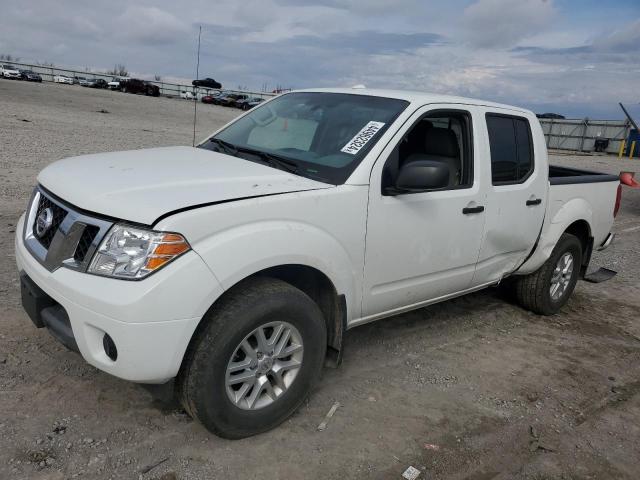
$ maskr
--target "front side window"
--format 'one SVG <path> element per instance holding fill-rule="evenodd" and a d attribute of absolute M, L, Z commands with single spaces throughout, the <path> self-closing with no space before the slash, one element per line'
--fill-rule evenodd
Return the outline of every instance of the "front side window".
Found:
<path fill-rule="evenodd" d="M 534 165 L 531 132 L 528 120 L 524 118 L 497 114 L 487 114 L 486 118 L 489 138 L 491 158 L 492 178 L 493 185 L 499 185 L 521 183 L 528 177 L 533 170 Z"/>
<path fill-rule="evenodd" d="M 284 164 L 293 173 L 336 185 L 344 183 L 349 176 L 385 131 L 410 103 L 404 100 L 363 95 L 311 92 L 299 92 L 283 95 L 258 107 L 203 143 L 200 147 L 238 156 L 246 159 L 276 166 Z"/>
<path fill-rule="evenodd" d="M 460 110 L 439 110 L 428 113 L 413 125 L 402 138 L 390 155 L 385 164 L 382 176 L 382 191 L 394 186 L 400 172 L 404 166 L 414 161 L 427 160 L 445 164 L 448 168 L 449 174 L 449 182 L 445 189 L 469 188 L 473 183 L 473 171 L 472 132 L 471 116 L 469 112 Z"/>

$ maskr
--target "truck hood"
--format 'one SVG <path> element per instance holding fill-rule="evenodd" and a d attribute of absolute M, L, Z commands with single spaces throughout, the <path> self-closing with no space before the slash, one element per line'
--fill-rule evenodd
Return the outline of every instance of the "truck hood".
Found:
<path fill-rule="evenodd" d="M 291 192 L 328 188 L 332 186 L 257 163 L 204 149 L 188 147 L 159 148 L 87 155 L 60 160 L 45 168 L 38 176 L 39 183 L 58 197 L 83 210 L 134 222 L 151 225 L 160 217 L 173 211 L 219 202 Z"/>

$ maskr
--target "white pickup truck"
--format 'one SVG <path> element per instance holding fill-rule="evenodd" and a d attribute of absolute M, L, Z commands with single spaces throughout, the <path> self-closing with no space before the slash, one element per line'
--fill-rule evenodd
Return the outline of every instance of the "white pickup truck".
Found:
<path fill-rule="evenodd" d="M 339 364 L 346 329 L 495 285 L 509 278 L 521 305 L 541 315 L 554 314 L 566 303 L 578 279 L 585 275 L 592 250 L 606 248 L 613 239 L 610 230 L 620 202 L 619 178 L 615 176 L 549 166 L 544 136 L 535 115 L 521 108 L 456 97 L 369 89 L 325 89 L 288 93 L 272 99 L 229 123 L 196 147 L 172 147 L 81 156 L 58 161 L 44 169 L 17 230 L 15 243 L 24 308 L 37 327 L 47 327 L 53 335 L 95 367 L 121 378 L 141 383 L 163 383 L 175 378 L 175 389 L 186 410 L 213 432 L 230 439 L 269 430 L 292 414 L 310 391 L 325 364 Z"/>

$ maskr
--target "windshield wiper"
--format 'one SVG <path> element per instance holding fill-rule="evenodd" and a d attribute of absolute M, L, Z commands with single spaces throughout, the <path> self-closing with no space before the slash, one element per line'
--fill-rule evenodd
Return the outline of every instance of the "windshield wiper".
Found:
<path fill-rule="evenodd" d="M 237 146 L 224 140 L 217 138 L 211 138 L 210 142 L 214 143 L 223 150 L 223 152 L 237 157 L 240 152 L 258 156 L 263 161 L 267 163 L 272 167 L 287 171 L 291 173 L 296 173 L 298 170 L 298 165 L 294 162 L 283 157 L 262 151 L 244 147 Z"/>
<path fill-rule="evenodd" d="M 214 143 L 221 147 L 224 152 L 229 154 L 235 156 L 237 155 L 239 151 L 237 147 L 231 143 L 217 138 L 212 138 L 211 137 L 210 142 Z"/>
<path fill-rule="evenodd" d="M 262 160 L 269 164 L 272 167 L 287 171 L 291 173 L 296 173 L 299 169 L 298 165 L 294 162 L 278 155 L 277 155 L 262 151 L 244 147 L 235 147 L 238 151 L 256 155 Z"/>

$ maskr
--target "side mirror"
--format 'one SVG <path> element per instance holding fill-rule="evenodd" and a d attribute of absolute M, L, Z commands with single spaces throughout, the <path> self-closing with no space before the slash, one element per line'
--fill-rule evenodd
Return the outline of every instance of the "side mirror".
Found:
<path fill-rule="evenodd" d="M 431 190 L 435 190 L 447 187 L 449 183 L 450 168 L 447 163 L 429 160 L 422 160 L 416 159 L 405 164 L 400 170 L 398 174 L 395 186 L 389 194 L 395 195 L 405 193 L 417 193 Z"/>

